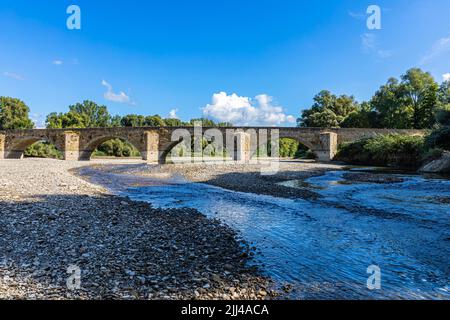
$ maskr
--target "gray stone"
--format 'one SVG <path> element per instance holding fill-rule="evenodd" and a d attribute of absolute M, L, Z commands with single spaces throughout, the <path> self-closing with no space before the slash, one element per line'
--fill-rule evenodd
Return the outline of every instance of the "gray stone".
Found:
<path fill-rule="evenodd" d="M 426 173 L 449 173 L 450 171 L 450 152 L 445 151 L 447 152 L 444 152 L 441 158 L 430 162 L 426 164 L 421 168 L 420 167 L 419 172 Z"/>

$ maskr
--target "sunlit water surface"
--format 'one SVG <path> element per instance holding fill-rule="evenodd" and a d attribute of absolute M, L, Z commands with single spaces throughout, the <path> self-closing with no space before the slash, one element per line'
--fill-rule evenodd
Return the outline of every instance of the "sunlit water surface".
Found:
<path fill-rule="evenodd" d="M 389 298 L 402 299 L 450 299 L 450 181 L 407 175 L 395 175 L 405 180 L 399 183 L 385 184 L 363 183 L 343 183 L 343 175 L 349 171 L 330 172 L 304 181 L 287 181 L 284 185 L 297 188 L 309 188 L 324 197 L 316 201 L 294 200 L 230 191 L 204 184 L 190 183 L 180 179 L 162 180 L 102 172 L 90 169 L 83 169 L 94 181 L 108 187 L 114 192 L 137 200 L 150 202 L 154 207 L 169 208 L 194 207 L 209 217 L 218 218 L 239 232 L 242 237 L 258 249 L 254 259 L 262 266 L 262 271 L 273 278 L 278 285 L 291 284 L 293 289 L 287 297 L 297 299 L 338 299 Z M 381 268 L 381 290 L 371 290 L 367 289 L 367 269 L 371 264 Z"/>

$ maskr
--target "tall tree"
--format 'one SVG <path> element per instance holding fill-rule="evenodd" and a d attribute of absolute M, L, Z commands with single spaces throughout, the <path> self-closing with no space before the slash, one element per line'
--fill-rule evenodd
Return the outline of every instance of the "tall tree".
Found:
<path fill-rule="evenodd" d="M 410 124 L 410 115 L 405 105 L 402 87 L 397 78 L 390 78 L 385 85 L 381 86 L 380 88 L 371 99 L 370 103 L 372 107 L 379 115 L 381 126 L 385 128 L 396 128 L 400 129 L 409 128 Z"/>
<path fill-rule="evenodd" d="M 171 118 L 167 118 L 163 120 L 166 126 L 171 127 L 182 126 L 185 124 L 179 119 Z"/>
<path fill-rule="evenodd" d="M 152 115 L 154 116 L 149 116 L 145 117 L 145 124 L 146 126 L 157 127 L 165 126 L 165 121 L 158 115 Z"/>
<path fill-rule="evenodd" d="M 327 90 L 323 90 L 313 98 L 314 102 L 311 108 L 303 111 L 301 117 L 297 121 L 299 126 L 306 127 L 339 127 L 340 125 L 348 115 L 359 110 L 359 107 L 353 96 L 342 95 L 338 97 Z"/>
<path fill-rule="evenodd" d="M 445 81 L 440 85 L 438 93 L 438 100 L 440 105 L 443 106 L 450 104 L 450 81 Z"/>
<path fill-rule="evenodd" d="M 344 128 L 378 128 L 381 126 L 379 122 L 379 117 L 376 111 L 373 110 L 371 105 L 367 102 L 363 102 L 360 106 L 359 110 L 353 111 L 341 122 L 340 126 Z"/>
<path fill-rule="evenodd" d="M 29 117 L 29 109 L 27 105 L 22 101 L 18 99 L 9 97 L 0 97 L 0 129 L 30 129 L 34 128 L 34 123 Z"/>
<path fill-rule="evenodd" d="M 106 106 L 102 105 L 102 106 L 98 105 L 94 102 L 86 100 L 82 103 L 78 103 L 69 107 L 69 113 L 74 113 L 82 116 L 83 120 L 84 127 L 109 127 L 111 117 L 108 111 Z"/>
<path fill-rule="evenodd" d="M 125 127 L 143 127 L 145 124 L 145 117 L 142 115 L 130 114 L 123 117 L 122 117 L 121 121 L 121 125 Z"/>
<path fill-rule="evenodd" d="M 94 102 L 86 100 L 82 103 L 78 103 L 69 107 L 69 112 L 65 113 L 51 113 L 48 115 L 46 120 L 47 128 L 76 128 L 99 127 L 109 127 L 111 124 L 111 118 L 106 106 L 99 106 Z"/>
<path fill-rule="evenodd" d="M 402 77 L 401 89 L 403 94 L 406 107 L 411 114 L 411 121 L 410 125 L 412 128 L 419 129 L 427 128 L 431 127 L 434 121 L 436 112 L 438 105 L 438 93 L 439 87 L 430 73 L 425 72 L 418 68 L 412 68 L 405 73 Z"/>

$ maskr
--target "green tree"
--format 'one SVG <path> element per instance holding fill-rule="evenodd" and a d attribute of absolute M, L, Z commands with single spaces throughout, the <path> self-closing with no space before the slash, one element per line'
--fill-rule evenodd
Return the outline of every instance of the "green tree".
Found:
<path fill-rule="evenodd" d="M 303 122 L 304 126 L 309 127 L 324 127 L 335 128 L 339 127 L 340 121 L 341 120 L 333 111 L 329 109 L 325 109 L 324 111 L 314 113 L 309 116 L 306 121 Z"/>
<path fill-rule="evenodd" d="M 163 120 L 166 126 L 171 127 L 182 126 L 185 124 L 179 119 L 171 118 L 167 118 Z"/>
<path fill-rule="evenodd" d="M 400 129 L 409 128 L 410 116 L 404 102 L 404 101 L 402 88 L 397 78 L 390 78 L 385 85 L 381 86 L 380 88 L 371 99 L 370 104 L 374 110 L 378 113 L 382 128 L 396 128 Z"/>
<path fill-rule="evenodd" d="M 343 128 L 376 128 L 380 127 L 379 118 L 377 112 L 372 109 L 371 105 L 367 102 L 363 102 L 360 107 L 358 111 L 353 111 L 341 122 L 340 126 Z"/>
<path fill-rule="evenodd" d="M 156 127 L 160 127 L 165 126 L 165 121 L 158 115 L 152 115 L 154 116 L 149 116 L 145 117 L 145 125 L 147 126 Z"/>
<path fill-rule="evenodd" d="M 143 127 L 145 124 L 145 117 L 142 115 L 131 114 L 124 116 L 121 120 L 121 125 L 124 127 Z"/>
<path fill-rule="evenodd" d="M 9 97 L 5 97 L 1 96 L 0 99 L 0 129 L 30 129 L 34 128 L 34 124 L 29 117 L 29 109 L 27 105 L 22 101 L 18 99 Z"/>
<path fill-rule="evenodd" d="M 438 101 L 440 105 L 440 106 L 444 106 L 450 104 L 450 81 L 445 81 L 440 85 L 438 93 Z"/>
<path fill-rule="evenodd" d="M 418 68 L 412 68 L 405 73 L 402 77 L 401 89 L 407 110 L 411 113 L 411 122 L 409 127 L 417 129 L 429 128 L 433 125 L 436 111 L 438 106 L 438 93 L 439 87 L 430 73 L 425 72 Z"/>
<path fill-rule="evenodd" d="M 52 113 L 47 116 L 46 122 L 47 128 L 77 128 L 100 127 L 109 127 L 111 124 L 111 117 L 106 107 L 107 106 L 100 106 L 93 102 L 87 100 L 82 103 L 78 103 L 69 107 L 69 112 L 65 113 Z"/>
<path fill-rule="evenodd" d="M 47 116 L 46 123 L 46 127 L 50 129 L 71 128 L 86 128 L 83 116 L 80 114 L 73 112 L 69 112 L 67 113 L 51 113 Z"/>
<path fill-rule="evenodd" d="M 111 117 L 108 111 L 106 106 L 99 106 L 94 102 L 87 100 L 82 103 L 78 103 L 69 107 L 69 113 L 73 113 L 82 117 L 84 127 L 107 127 L 110 125 L 110 121 Z"/>
<path fill-rule="evenodd" d="M 116 116 L 111 117 L 110 126 L 113 127 L 120 127 L 121 125 L 121 121 L 122 117 L 118 115 L 114 115 Z"/>
<path fill-rule="evenodd" d="M 450 126 L 450 104 L 447 104 L 439 109 L 436 114 L 436 119 L 437 125 L 444 126 Z"/>
<path fill-rule="evenodd" d="M 314 102 L 311 108 L 303 111 L 301 117 L 297 121 L 299 126 L 306 127 L 339 127 L 340 125 L 348 115 L 359 110 L 359 106 L 353 96 L 342 95 L 338 97 L 327 90 L 323 90 L 313 98 Z"/>

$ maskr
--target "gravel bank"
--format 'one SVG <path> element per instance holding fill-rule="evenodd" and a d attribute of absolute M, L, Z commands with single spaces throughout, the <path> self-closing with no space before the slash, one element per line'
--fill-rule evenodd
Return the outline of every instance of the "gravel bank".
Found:
<path fill-rule="evenodd" d="M 223 299 L 262 299 L 274 297 L 269 280 L 258 275 L 257 270 L 249 267 L 250 250 L 244 242 L 237 239 L 233 230 L 190 209 L 174 210 L 156 210 L 149 205 L 110 195 L 103 189 L 70 174 L 68 170 L 90 163 L 27 159 L 29 160 L 0 160 L 0 298 L 5 299 Z M 72 264 L 81 270 L 80 290 L 70 290 L 67 286 L 68 275 L 67 270 Z"/>

